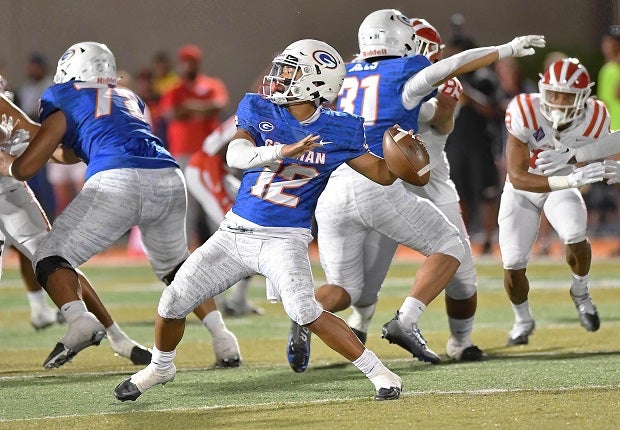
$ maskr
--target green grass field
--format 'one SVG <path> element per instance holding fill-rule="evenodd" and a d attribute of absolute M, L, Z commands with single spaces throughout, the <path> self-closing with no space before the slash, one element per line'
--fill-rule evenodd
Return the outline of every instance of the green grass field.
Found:
<path fill-rule="evenodd" d="M 380 338 L 381 325 L 391 318 L 409 289 L 417 263 L 394 263 L 384 286 L 367 345 L 404 380 L 404 393 L 398 401 L 373 402 L 373 385 L 354 367 L 314 338 L 310 368 L 304 374 L 294 374 L 287 364 L 285 352 L 289 323 L 280 304 L 269 304 L 264 298 L 263 279 L 255 276 L 251 290 L 254 302 L 265 309 L 265 315 L 226 319 L 228 326 L 238 337 L 244 361 L 239 369 L 214 370 L 210 336 L 195 317 L 190 317 L 185 337 L 179 348 L 175 362 L 178 370 L 175 382 L 149 390 L 136 402 L 119 403 L 111 393 L 116 385 L 141 367 L 133 366 L 128 360 L 114 356 L 106 339 L 100 346 L 86 349 L 64 367 L 46 372 L 40 365 L 67 327 L 58 325 L 37 333 L 29 326 L 29 310 L 24 290 L 15 268 L 6 268 L 0 286 L 0 429 L 54 428 L 101 429 L 192 429 L 215 428 L 254 429 L 302 429 L 515 428 L 559 428 L 620 429 L 620 260 L 598 260 L 593 263 L 591 289 L 603 323 L 597 333 L 589 333 L 579 326 L 577 314 L 568 293 L 570 275 L 563 261 L 546 261 L 531 265 L 528 272 L 532 285 L 530 299 L 538 327 L 527 346 L 504 347 L 512 321 L 512 312 L 502 286 L 501 263 L 494 258 L 479 261 L 479 304 L 473 341 L 489 353 L 490 360 L 480 363 L 456 363 L 446 360 L 437 366 L 414 361 L 408 353 Z M 83 268 L 116 320 L 130 336 L 148 346 L 153 345 L 153 320 L 162 287 L 144 264 L 121 267 L 87 267 Z M 442 296 L 430 305 L 419 324 L 433 351 L 444 353 L 448 332 Z M 317 286 L 323 281 L 321 271 L 315 270 Z"/>

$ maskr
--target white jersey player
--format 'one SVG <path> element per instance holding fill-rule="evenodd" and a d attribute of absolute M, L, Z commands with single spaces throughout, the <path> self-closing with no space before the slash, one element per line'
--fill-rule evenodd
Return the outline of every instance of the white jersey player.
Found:
<path fill-rule="evenodd" d="M 504 270 L 504 286 L 512 305 L 515 317 L 514 324 L 509 334 L 508 345 L 527 344 L 535 325 L 528 298 L 529 282 L 526 276 L 526 269 L 537 234 L 541 215 L 544 212 L 551 225 L 566 246 L 566 259 L 572 271 L 571 297 L 577 309 L 582 325 L 587 331 L 597 331 L 600 325 L 600 319 L 589 293 L 588 284 L 591 259 L 591 247 L 586 235 L 587 213 L 586 206 L 578 189 L 581 185 L 602 181 L 605 169 L 600 162 L 577 168 L 567 165 L 544 172 L 537 165 L 537 158 L 540 151 L 572 152 L 608 135 L 610 119 L 603 103 L 588 97 L 593 84 L 586 69 L 577 59 L 569 58 L 553 62 L 539 80 L 539 93 L 517 95 L 508 106 L 505 119 L 508 134 L 506 152 L 507 177 L 501 199 L 498 221 L 499 225 L 499 242 Z"/>
<path fill-rule="evenodd" d="M 463 90 L 458 78 L 452 78 L 439 87 L 437 96 L 422 105 L 420 111 L 418 132 L 428 152 L 432 168 L 428 184 L 422 187 L 404 183 L 404 187 L 415 195 L 429 199 L 459 230 L 460 238 L 465 248 L 465 254 L 454 276 L 447 284 L 445 290 L 445 299 L 451 335 L 446 348 L 447 356 L 458 361 L 477 361 L 487 359 L 486 354 L 473 344 L 471 338 L 474 316 L 477 306 L 476 272 L 469 237 L 460 211 L 458 191 L 450 177 L 450 167 L 444 150 L 448 135 L 452 130 L 454 122 L 454 112 Z M 352 306 L 353 311 L 348 321 L 354 332 L 365 339 L 369 324 L 376 305 L 378 294 L 398 244 L 386 237 L 372 232 L 367 238 L 364 247 L 367 263 L 364 268 L 364 289 L 357 303 Z M 413 19 L 412 23 L 419 42 L 416 46 L 416 53 L 427 57 L 432 63 L 439 61 L 443 47 L 441 36 L 433 26 L 423 19 Z M 443 109 L 451 113 L 439 121 L 432 121 L 438 109 Z"/>

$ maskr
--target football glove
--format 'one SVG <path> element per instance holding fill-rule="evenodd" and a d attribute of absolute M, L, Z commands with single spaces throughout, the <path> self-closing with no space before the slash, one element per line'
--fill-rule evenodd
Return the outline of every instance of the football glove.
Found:
<path fill-rule="evenodd" d="M 604 160 L 603 163 L 605 170 L 604 178 L 607 179 L 607 184 L 615 184 L 620 183 L 620 162 L 615 160 Z"/>
<path fill-rule="evenodd" d="M 592 163 L 576 169 L 570 174 L 567 177 L 569 187 L 574 188 L 578 188 L 584 185 L 602 181 L 604 178 L 606 169 L 602 162 L 598 162 L 596 163 Z"/>
<path fill-rule="evenodd" d="M 18 156 L 22 154 L 28 145 L 30 136 L 28 131 L 23 129 L 14 130 L 19 122 L 19 120 L 14 123 L 12 115 L 8 117 L 3 113 L 0 123 L 0 140 L 2 141 L 0 144 L 0 150 L 14 156 Z"/>
<path fill-rule="evenodd" d="M 563 147 L 560 149 L 552 149 L 544 150 L 539 153 L 535 163 L 538 168 L 547 176 L 552 174 L 562 168 L 566 166 L 575 154 L 575 149 L 567 147 Z"/>
<path fill-rule="evenodd" d="M 523 57 L 532 55 L 536 52 L 534 48 L 544 48 L 546 43 L 544 35 L 529 35 L 517 37 L 510 42 L 498 47 L 499 56 L 500 58 L 511 57 Z"/>

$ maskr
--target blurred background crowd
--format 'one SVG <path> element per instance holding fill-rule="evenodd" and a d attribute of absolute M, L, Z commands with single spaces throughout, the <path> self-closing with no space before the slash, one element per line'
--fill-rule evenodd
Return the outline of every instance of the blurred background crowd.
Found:
<path fill-rule="evenodd" d="M 38 100 L 44 89 L 52 83 L 57 57 L 65 45 L 88 39 L 105 43 L 116 53 L 121 85 L 128 87 L 142 97 L 149 108 L 154 131 L 183 167 L 220 123 L 234 113 L 236 102 L 244 92 L 255 90 L 267 66 L 253 60 L 254 56 L 267 57 L 263 52 L 303 37 L 315 37 L 333 43 L 330 37 L 347 42 L 335 45 L 345 57 L 355 54 L 357 19 L 376 7 L 371 1 L 356 2 L 352 17 L 334 10 L 339 5 L 320 0 L 307 10 L 297 7 L 294 2 L 201 2 L 182 0 L 171 5 L 160 1 L 139 2 L 143 8 L 130 4 L 122 9 L 100 13 L 120 17 L 115 24 L 103 29 L 92 6 L 65 1 L 48 3 L 30 2 L 6 2 L 0 24 L 0 71 L 19 106 L 33 119 L 37 120 Z M 620 27 L 613 27 L 617 22 L 618 5 L 616 0 L 560 1 L 551 0 L 543 5 L 529 0 L 499 7 L 494 1 L 472 0 L 466 9 L 458 2 L 441 0 L 422 6 L 400 2 L 381 6 L 398 8 L 407 15 L 425 17 L 438 28 L 446 45 L 446 55 L 477 46 L 503 43 L 520 34 L 546 34 L 548 47 L 540 54 L 527 59 L 506 58 L 487 68 L 463 77 L 464 94 L 446 150 L 451 166 L 451 175 L 459 191 L 464 217 L 476 249 L 482 254 L 497 252 L 497 209 L 505 175 L 503 153 L 505 136 L 504 115 L 507 104 L 517 93 L 537 91 L 538 75 L 553 61 L 562 57 L 578 57 L 587 67 L 596 85 L 592 92 L 605 102 L 611 114 L 613 130 L 620 128 Z M 66 205 L 83 185 L 85 165 L 69 166 L 50 164 L 29 182 L 51 221 Z M 618 237 L 618 246 L 609 252 L 620 254 L 620 198 L 617 187 L 596 184 L 582 190 L 588 204 L 590 237 Z M 190 200 L 188 227 L 190 244 L 194 247 L 206 240 L 210 232 L 200 205 Z M 51 49 L 49 40 L 43 38 L 54 26 L 43 18 L 50 7 L 72 16 L 58 23 L 58 49 Z M 194 94 L 208 102 L 200 119 L 183 111 L 183 103 Z M 555 240 L 554 232 L 543 223 L 536 253 L 548 254 Z M 283 32 L 272 41 L 265 40 L 263 32 L 274 32 L 273 24 L 261 18 L 270 6 Z M 31 20 L 41 26 L 41 39 L 15 35 Z M 144 25 L 151 15 L 167 14 L 164 5 L 173 9 L 167 26 Z M 236 5 L 245 8 L 244 19 L 231 18 Z M 119 245 L 138 252 L 128 233 L 127 241 Z M 222 38 L 231 38 L 224 45 L 240 44 L 244 49 L 223 48 Z M 341 22 L 348 34 L 333 24 L 335 13 L 341 17 L 334 22 Z M 186 33 L 197 26 L 201 29 L 193 37 Z M 27 26 L 30 35 L 37 32 L 37 27 Z M 166 37 L 167 32 L 178 32 L 177 37 Z M 259 38 L 247 37 L 254 29 Z M 90 18 L 80 22 L 81 12 Z M 90 21 L 99 24 L 87 28 Z"/>

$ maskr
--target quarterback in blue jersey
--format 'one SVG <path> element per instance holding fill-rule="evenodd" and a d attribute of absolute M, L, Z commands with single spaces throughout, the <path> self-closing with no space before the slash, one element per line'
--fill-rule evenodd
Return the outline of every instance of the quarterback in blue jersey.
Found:
<path fill-rule="evenodd" d="M 135 400 L 151 386 L 173 380 L 175 373 L 173 359 L 184 330 L 186 314 L 201 300 L 220 293 L 244 277 L 260 273 L 267 278 L 267 298 L 281 301 L 288 316 L 298 324 L 306 326 L 330 347 L 354 363 L 374 384 L 376 400 L 398 399 L 402 389 L 401 379 L 384 366 L 374 353 L 364 347 L 342 319 L 322 309 L 314 297 L 314 286 L 308 254 L 308 244 L 311 240 L 310 223 L 317 200 L 332 173 L 341 163 L 347 163 L 374 181 L 383 184 L 392 184 L 397 177 L 389 171 L 384 160 L 366 150 L 362 118 L 325 109 L 320 104 L 333 101 L 341 87 L 345 72 L 342 58 L 330 45 L 316 40 L 305 39 L 291 44 L 274 59 L 271 71 L 264 79 L 261 94 L 247 94 L 239 104 L 237 114 L 238 129 L 227 151 L 228 165 L 245 170 L 236 202 L 216 233 L 187 259 L 161 297 L 156 320 L 156 349 L 162 353 L 150 365 L 118 385 L 114 393 L 119 400 Z"/>
<path fill-rule="evenodd" d="M 134 226 L 139 226 L 148 259 L 157 277 L 169 285 L 178 268 L 189 255 L 184 229 L 186 204 L 185 182 L 177 163 L 152 133 L 144 115 L 145 103 L 128 89 L 116 86 L 116 66 L 113 54 L 105 45 L 94 42 L 81 42 L 70 47 L 59 60 L 54 82 L 42 95 L 40 109 L 41 125 L 33 130 L 31 143 L 20 156 L 14 157 L 4 152 L 0 152 L 0 174 L 24 181 L 32 176 L 51 158 L 57 162 L 72 163 L 83 161 L 88 165 L 83 189 L 59 216 L 33 257 L 36 278 L 59 308 L 68 323 L 68 330 L 44 362 L 46 368 L 58 367 L 69 361 L 82 349 L 99 343 L 106 334 L 104 327 L 86 307 L 80 296 L 81 285 L 75 269 L 93 256 L 109 247 Z M 240 360 L 236 338 L 225 327 L 214 302 L 197 303 L 196 314 L 202 319 L 208 319 L 217 359 L 238 365 Z"/>
<path fill-rule="evenodd" d="M 335 171 L 318 202 L 316 213 L 319 252 L 328 283 L 317 290 L 316 298 L 325 309 L 333 312 L 345 309 L 360 298 L 364 282 L 365 265 L 372 257 L 365 254 L 365 242 L 371 233 L 378 233 L 423 254 L 427 258 L 418 270 L 410 293 L 394 318 L 383 327 L 383 335 L 389 342 L 398 344 L 420 360 L 437 364 L 441 359 L 428 346 L 417 325 L 418 319 L 429 303 L 441 293 L 458 268 L 465 252 L 458 230 L 433 203 L 408 192 L 401 180 L 387 187 L 381 187 L 344 165 Z M 346 66 L 347 72 L 337 102 L 337 110 L 363 116 L 369 149 L 381 156 L 383 132 L 396 123 L 407 129 L 418 131 L 418 117 L 421 103 L 433 95 L 437 87 L 452 77 L 489 64 L 502 57 L 534 54 L 533 46 L 544 46 L 544 38 L 540 36 L 520 37 L 505 45 L 470 50 L 433 64 L 425 56 L 415 55 L 416 36 L 410 19 L 397 10 L 385 9 L 370 13 L 360 25 L 358 36 L 360 53 L 356 61 Z M 307 365 L 309 333 L 292 324 L 288 354 L 290 366 L 296 371 L 303 371 Z M 431 121 L 445 121 L 450 112 L 438 108 Z"/>

